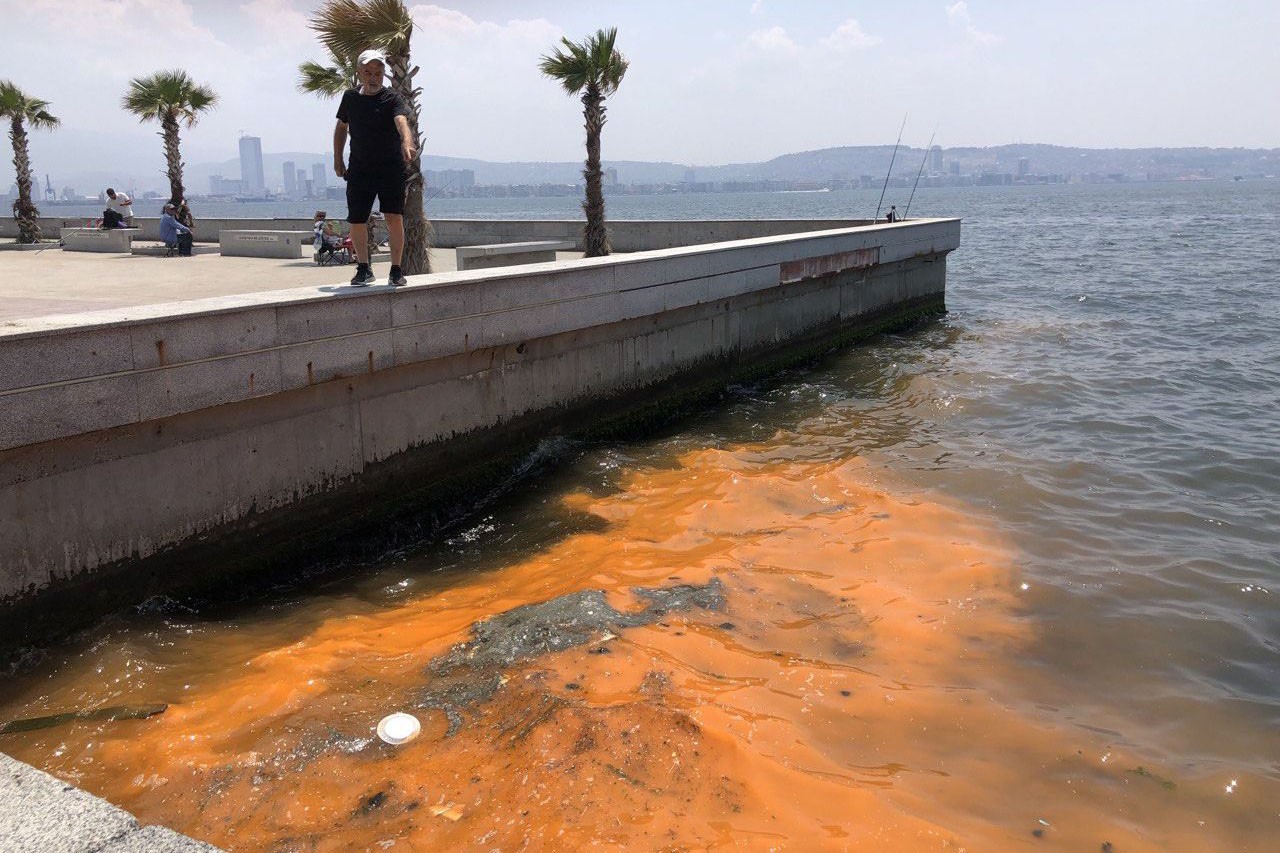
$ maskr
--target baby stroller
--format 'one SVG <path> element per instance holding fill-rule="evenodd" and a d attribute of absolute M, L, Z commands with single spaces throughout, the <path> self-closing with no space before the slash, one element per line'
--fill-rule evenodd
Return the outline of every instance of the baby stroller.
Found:
<path fill-rule="evenodd" d="M 334 244 L 318 239 L 313 257 L 315 263 L 320 266 L 335 265 L 345 265 L 351 263 L 353 259 L 353 246 L 349 237 L 344 237 L 341 243 Z"/>

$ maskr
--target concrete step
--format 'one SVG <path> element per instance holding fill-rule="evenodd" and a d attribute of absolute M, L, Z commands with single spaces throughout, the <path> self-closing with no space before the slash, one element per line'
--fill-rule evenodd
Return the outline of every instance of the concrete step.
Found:
<path fill-rule="evenodd" d="M 142 256 L 165 256 L 167 252 L 167 247 L 159 243 L 147 243 L 143 244 L 133 243 L 130 254 Z M 211 245 L 193 245 L 191 254 L 219 254 L 219 247 Z"/>

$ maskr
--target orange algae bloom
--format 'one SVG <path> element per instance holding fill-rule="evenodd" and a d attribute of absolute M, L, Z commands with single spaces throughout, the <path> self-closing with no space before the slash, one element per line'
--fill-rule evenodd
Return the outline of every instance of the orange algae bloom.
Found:
<path fill-rule="evenodd" d="M 564 511 L 603 518 L 603 530 L 569 536 L 496 571 L 455 575 L 391 608 L 353 601 L 310 601 L 305 630 L 261 626 L 268 636 L 195 639 L 186 653 L 205 662 L 196 687 L 176 702 L 178 670 L 143 673 L 138 692 L 172 702 L 168 713 L 147 722 L 77 730 L 95 749 L 64 751 L 63 765 L 39 760 L 71 732 L 32 735 L 14 751 L 138 814 L 232 850 L 446 849 L 577 849 L 597 845 L 659 850 L 695 848 L 853 850 L 873 843 L 892 850 L 991 849 L 1046 833 L 1078 849 L 1096 849 L 1104 837 L 1127 850 L 1180 849 L 1177 834 L 1156 838 L 1107 820 L 1115 806 L 1173 814 L 1157 794 L 1130 789 L 1119 752 L 1111 769 L 1092 759 L 1103 747 L 1077 732 L 1066 732 L 999 697 L 1012 658 L 1031 637 L 1016 608 L 1014 556 L 1006 544 L 973 514 L 897 486 L 859 461 L 813 462 L 750 447 L 689 453 L 676 468 L 635 471 L 617 494 L 567 496 Z M 523 605 L 599 589 L 619 612 L 643 608 L 633 588 L 708 582 L 723 584 L 724 609 L 671 612 L 652 625 L 601 631 L 585 644 L 511 664 L 492 693 L 456 710 L 462 721 L 454 735 L 442 709 L 418 709 L 423 735 L 400 747 L 377 742 L 372 727 L 390 710 L 412 710 L 430 681 L 429 662 L 467 638 L 471 624 Z M 1037 822 L 1041 802 L 1054 802 L 1054 822 Z M 1083 792 L 1063 803 L 1064 778 Z"/>

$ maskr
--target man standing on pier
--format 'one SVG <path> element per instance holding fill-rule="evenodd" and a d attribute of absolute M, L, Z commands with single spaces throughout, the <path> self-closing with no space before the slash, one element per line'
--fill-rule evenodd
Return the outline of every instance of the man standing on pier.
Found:
<path fill-rule="evenodd" d="M 400 267 L 404 245 L 403 213 L 406 191 L 406 166 L 416 155 L 416 143 L 408 125 L 409 107 L 401 96 L 383 83 L 386 70 L 385 55 L 379 50 L 366 50 L 358 57 L 357 70 L 360 86 L 344 93 L 338 109 L 333 141 L 335 174 L 347 180 L 348 221 L 351 225 L 351 238 L 358 265 L 351 285 L 368 286 L 376 281 L 371 269 L 367 223 L 376 197 L 385 220 L 390 244 L 391 266 L 388 284 L 398 286 L 406 283 Z M 344 164 L 344 152 L 348 134 L 351 140 L 350 159 Z"/>

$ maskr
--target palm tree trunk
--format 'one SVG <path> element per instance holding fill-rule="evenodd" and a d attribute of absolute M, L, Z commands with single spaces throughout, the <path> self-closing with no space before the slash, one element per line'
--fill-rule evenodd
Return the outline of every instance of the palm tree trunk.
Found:
<path fill-rule="evenodd" d="M 170 195 L 170 202 L 176 205 L 184 198 L 183 173 L 183 164 L 181 160 L 179 141 L 179 126 L 176 116 L 165 112 L 161 120 L 168 175 L 171 190 Z"/>
<path fill-rule="evenodd" d="M 585 257 L 609 256 L 611 248 L 605 223 L 605 207 L 602 188 L 601 138 L 605 117 L 604 99 L 598 87 L 589 84 L 582 96 L 585 123 L 587 156 L 583 173 L 585 184 L 585 198 L 582 206 L 586 219 L 584 234 Z"/>
<path fill-rule="evenodd" d="M 434 231 L 425 214 L 424 203 L 424 190 L 421 167 L 422 139 L 419 130 L 419 110 L 417 99 L 420 90 L 415 89 L 409 66 L 410 59 L 408 46 L 406 43 L 402 51 L 393 52 L 388 58 L 392 74 L 394 90 L 403 97 L 411 110 L 407 120 L 418 152 L 406 166 L 407 178 L 404 218 L 405 240 L 404 252 L 401 266 L 404 274 L 409 275 L 431 273 L 429 250 Z"/>
<path fill-rule="evenodd" d="M 10 138 L 14 154 L 13 162 L 18 190 L 18 197 L 12 206 L 14 217 L 18 224 L 19 232 L 18 243 L 29 244 L 39 242 L 41 234 L 38 222 L 38 211 L 31 197 L 32 183 L 27 136 L 21 117 L 15 116 L 11 118 Z"/>

